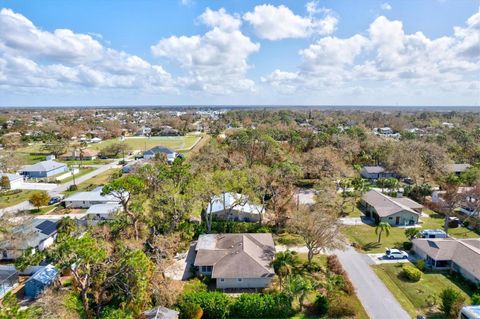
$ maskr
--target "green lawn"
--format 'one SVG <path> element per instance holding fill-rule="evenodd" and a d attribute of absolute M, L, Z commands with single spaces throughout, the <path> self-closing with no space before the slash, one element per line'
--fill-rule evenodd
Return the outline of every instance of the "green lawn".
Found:
<path fill-rule="evenodd" d="M 443 229 L 444 223 L 444 217 L 441 215 L 430 210 L 423 211 L 430 216 L 428 218 L 424 217 L 421 218 L 422 224 L 423 229 Z M 476 238 L 480 237 L 477 233 L 466 228 L 459 227 L 457 228 L 450 228 L 448 233 L 454 237 L 459 238 Z"/>
<path fill-rule="evenodd" d="M 387 247 L 392 248 L 401 248 L 404 241 L 408 241 L 404 234 L 405 228 L 391 227 L 389 237 L 386 236 L 385 231 L 382 235 L 381 244 L 376 243 L 378 237 L 375 233 L 375 226 L 371 225 L 361 224 L 362 225 L 350 226 L 345 226 L 343 229 L 344 234 L 353 242 L 358 243 L 364 251 L 371 253 L 379 253 L 384 252 Z M 421 229 L 443 229 L 443 217 L 427 209 L 425 213 L 429 215 L 429 217 L 420 217 Z M 480 237 L 477 233 L 462 227 L 449 230 L 449 234 L 458 238 L 476 238 Z"/>
<path fill-rule="evenodd" d="M 421 280 L 418 282 L 405 281 L 401 275 L 402 264 L 383 264 L 372 266 L 374 271 L 385 284 L 408 313 L 413 316 L 420 314 L 427 314 L 428 318 L 444 318 L 436 307 L 429 309 L 427 302 L 433 295 L 438 301 L 438 296 L 444 288 L 451 287 L 461 292 L 465 296 L 467 304 L 469 303 L 472 292 L 467 285 L 458 281 L 449 275 L 441 273 L 424 273 Z"/>
<path fill-rule="evenodd" d="M 360 209 L 356 206 L 354 206 L 352 202 L 347 202 L 344 207 L 344 211 L 348 213 L 348 216 L 345 217 L 359 217 L 364 216 L 364 215 Z"/>
<path fill-rule="evenodd" d="M 59 205 L 58 204 L 54 205 L 41 207 L 38 211 L 37 209 L 33 209 L 29 211 L 30 214 L 39 215 L 43 215 L 49 213 L 50 213 Z"/>
<path fill-rule="evenodd" d="M 105 165 L 110 163 L 114 161 L 110 159 L 95 159 L 93 160 L 83 160 L 82 162 L 79 160 L 58 160 L 58 162 L 61 162 L 66 164 L 70 166 L 73 165 L 77 166 L 77 168 L 79 164 L 82 164 L 82 166 L 95 165 Z"/>
<path fill-rule="evenodd" d="M 22 202 L 29 199 L 31 195 L 38 192 L 39 191 L 33 190 L 22 190 L 18 193 L 6 196 L 0 196 L 0 208 L 3 208 L 13 206 Z"/>
<path fill-rule="evenodd" d="M 363 250 L 369 253 L 379 253 L 384 252 L 387 247 L 392 248 L 397 247 L 401 247 L 404 241 L 408 241 L 404 234 L 405 228 L 400 228 L 392 227 L 390 230 L 390 234 L 387 238 L 385 231 L 382 235 L 381 243 L 379 245 L 377 242 L 378 237 L 375 233 L 375 226 L 371 225 L 361 224 L 362 225 L 350 226 L 345 226 L 343 229 L 344 234 L 353 242 L 355 242 L 359 244 Z"/>
<path fill-rule="evenodd" d="M 63 193 L 67 196 L 79 191 L 85 191 L 93 189 L 96 186 L 103 185 L 109 182 L 109 181 L 111 177 L 116 171 L 115 169 L 110 169 L 84 182 L 77 185 L 78 186 L 78 190 L 73 192 L 66 191 Z"/>
<path fill-rule="evenodd" d="M 114 143 L 124 143 L 128 145 L 132 150 L 137 150 L 144 151 L 156 146 L 162 146 L 170 148 L 177 151 L 187 150 L 193 146 L 200 138 L 200 136 L 194 135 L 184 135 L 186 136 L 164 137 L 149 137 L 151 138 L 143 137 L 128 137 L 123 141 L 117 138 L 103 141 L 99 143 L 89 145 L 90 149 L 100 150 Z"/>

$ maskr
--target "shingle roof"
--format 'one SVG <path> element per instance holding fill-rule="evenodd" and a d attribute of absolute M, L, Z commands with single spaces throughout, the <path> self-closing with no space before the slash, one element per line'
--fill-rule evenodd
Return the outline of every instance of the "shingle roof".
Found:
<path fill-rule="evenodd" d="M 104 204 L 98 204 L 90 206 L 86 212 L 86 214 L 101 214 L 99 215 L 109 214 L 117 211 L 121 209 L 121 205 L 117 203 L 108 203 Z"/>
<path fill-rule="evenodd" d="M 212 278 L 259 278 L 273 276 L 273 269 L 270 265 L 275 253 L 273 239 L 271 234 L 251 234 L 209 234 L 200 236 L 196 246 L 197 254 L 194 265 L 197 266 L 213 266 Z"/>
<path fill-rule="evenodd" d="M 61 167 L 66 167 L 67 165 L 63 163 L 59 163 L 55 161 L 51 160 L 47 160 L 49 161 L 44 161 L 28 166 L 25 167 L 21 170 L 24 172 L 30 172 L 47 171 L 45 172 L 51 171 L 57 169 Z"/>
<path fill-rule="evenodd" d="M 52 236 L 56 233 L 57 229 L 58 220 L 54 221 L 42 219 L 33 219 L 19 226 L 15 227 L 12 231 L 16 238 L 13 240 L 6 240 L 0 243 L 0 248 L 9 249 L 17 249 L 21 250 L 26 249 L 30 247 L 36 247 L 44 240 Z"/>
<path fill-rule="evenodd" d="M 462 239 L 458 240 L 456 239 L 447 238 L 443 239 L 414 239 L 413 241 L 414 245 L 418 247 L 433 259 L 438 261 L 443 260 L 451 260 L 480 280 L 480 239 Z"/>
<path fill-rule="evenodd" d="M 395 198 L 390 197 L 376 190 L 369 190 L 362 198 L 365 202 L 374 207 L 377 213 L 380 217 L 384 217 L 389 216 L 398 212 L 405 210 L 418 215 L 418 213 L 413 210 L 409 207 L 414 205 L 415 202 L 411 200 L 407 201 L 401 199 Z M 417 204 L 421 206 L 418 202 Z M 405 205 L 407 204 L 410 206 Z"/>

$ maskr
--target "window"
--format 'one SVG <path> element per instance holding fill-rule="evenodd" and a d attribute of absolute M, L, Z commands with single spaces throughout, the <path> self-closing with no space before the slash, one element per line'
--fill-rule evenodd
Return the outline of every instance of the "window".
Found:
<path fill-rule="evenodd" d="M 238 278 L 237 280 L 238 282 L 242 282 L 244 280 L 242 278 Z"/>
<path fill-rule="evenodd" d="M 223 282 L 226 280 L 224 278 L 220 278 L 220 281 Z"/>

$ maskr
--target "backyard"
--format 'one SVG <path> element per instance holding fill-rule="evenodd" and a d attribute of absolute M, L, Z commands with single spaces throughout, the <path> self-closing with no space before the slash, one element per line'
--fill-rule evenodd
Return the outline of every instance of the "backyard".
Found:
<path fill-rule="evenodd" d="M 82 183 L 77 184 L 78 189 L 75 191 L 66 191 L 63 193 L 67 196 L 79 191 L 87 191 L 92 189 L 98 186 L 106 184 L 110 180 L 111 176 L 117 171 L 114 169 L 110 169 L 106 171 L 94 177 L 93 177 Z"/>
<path fill-rule="evenodd" d="M 427 318 L 445 318 L 438 308 L 438 304 L 439 300 L 438 295 L 446 288 L 450 287 L 460 291 L 462 295 L 466 298 L 466 303 L 469 304 L 470 297 L 473 293 L 469 285 L 452 275 L 435 272 L 429 272 L 423 273 L 421 281 L 413 282 L 404 279 L 401 273 L 403 264 L 396 264 L 384 264 L 372 266 L 374 271 L 396 298 L 407 312 L 413 317 L 420 314 L 427 315 Z"/>

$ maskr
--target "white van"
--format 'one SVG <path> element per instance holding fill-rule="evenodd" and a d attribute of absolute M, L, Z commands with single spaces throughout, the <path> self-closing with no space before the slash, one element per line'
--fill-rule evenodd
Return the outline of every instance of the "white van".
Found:
<path fill-rule="evenodd" d="M 480 319 L 480 305 L 475 305 L 477 306 L 466 306 L 462 308 L 459 315 L 459 319 Z"/>

